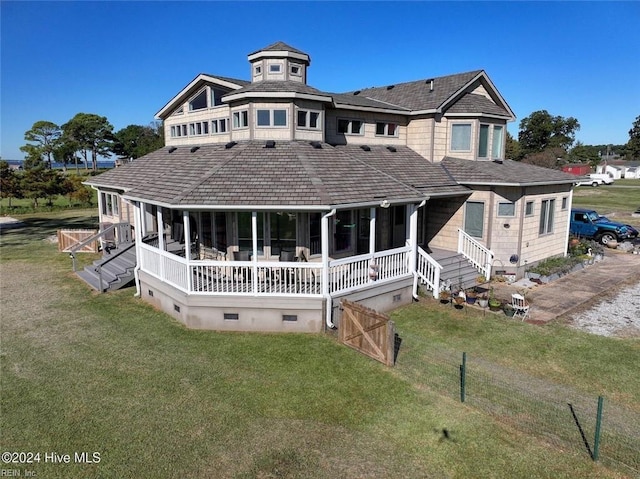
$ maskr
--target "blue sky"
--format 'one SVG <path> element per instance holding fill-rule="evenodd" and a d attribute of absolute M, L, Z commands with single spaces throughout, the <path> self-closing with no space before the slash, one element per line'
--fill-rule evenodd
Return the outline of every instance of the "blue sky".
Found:
<path fill-rule="evenodd" d="M 625 144 L 634 119 L 640 114 L 640 2 L 140 2 L 28 2 L 1 1 L 0 155 L 5 159 L 23 159 L 19 147 L 25 143 L 24 134 L 38 119 L 63 124 L 79 112 L 105 115 L 117 130 L 132 124 L 149 124 L 158 110 L 198 74 L 202 72 L 244 79 L 250 78 L 247 54 L 280 40 L 311 55 L 308 83 L 320 90 L 338 92 L 484 69 L 519 118 L 508 127 L 513 136 L 517 135 L 519 121 L 534 111 L 544 109 L 555 115 L 576 117 L 582 126 L 576 138 L 586 144 Z"/>

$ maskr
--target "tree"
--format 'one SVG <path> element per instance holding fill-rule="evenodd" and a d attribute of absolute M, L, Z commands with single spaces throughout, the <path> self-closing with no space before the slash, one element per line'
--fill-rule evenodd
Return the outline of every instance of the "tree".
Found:
<path fill-rule="evenodd" d="M 519 143 L 523 156 L 532 153 L 541 152 L 548 148 L 561 148 L 566 151 L 572 145 L 575 140 L 575 133 L 580 127 L 578 120 L 572 117 L 566 118 L 559 116 L 552 116 L 545 110 L 534 112 L 529 116 L 521 120 L 518 138 Z"/>
<path fill-rule="evenodd" d="M 19 198 L 23 196 L 20 188 L 20 181 L 18 176 L 13 169 L 12 170 L 7 161 L 0 160 L 0 197 L 4 198 L 8 198 L 8 205 L 11 209 L 11 198 Z"/>
<path fill-rule="evenodd" d="M 25 197 L 32 199 L 34 207 L 38 207 L 38 198 L 44 198 L 48 199 L 48 204 L 51 205 L 53 196 L 64 193 L 63 183 L 63 179 L 59 171 L 46 168 L 45 164 L 42 160 L 40 164 L 34 167 L 25 168 L 24 174 L 22 175 L 21 188 Z"/>
<path fill-rule="evenodd" d="M 129 125 L 115 133 L 115 139 L 113 152 L 121 156 L 134 159 L 143 156 L 164 146 L 164 140 L 160 133 L 162 130 L 162 123 L 159 128 L 157 124 L 152 124 L 148 126 L 133 125 Z"/>
<path fill-rule="evenodd" d="M 78 113 L 67 123 L 62 126 L 64 132 L 63 134 L 65 141 L 72 141 L 76 143 L 83 154 L 86 165 L 87 159 L 87 151 L 91 152 L 92 168 L 95 172 L 97 169 L 97 160 L 98 156 L 109 156 L 113 149 L 113 127 L 108 121 L 106 117 L 102 117 L 94 114 Z"/>
<path fill-rule="evenodd" d="M 506 158 L 510 159 L 519 160 L 521 159 L 521 152 L 519 143 L 508 131 L 506 135 L 505 152 Z"/>
<path fill-rule="evenodd" d="M 30 157 L 38 156 L 46 161 L 49 168 L 52 168 L 52 158 L 55 145 L 61 134 L 61 130 L 59 126 L 49 121 L 38 121 L 33 124 L 31 129 L 25 132 L 24 140 L 36 143 L 34 144 L 27 144 L 20 148 L 23 151 Z"/>
<path fill-rule="evenodd" d="M 533 153 L 526 155 L 522 162 L 525 163 L 552 169 L 558 169 L 558 159 L 561 158 L 565 151 L 562 147 L 548 147 L 544 151 Z"/>
<path fill-rule="evenodd" d="M 578 141 L 574 147 L 570 150 L 568 156 L 568 160 L 572 163 L 587 163 L 591 166 L 594 167 L 598 165 L 600 161 L 600 157 L 596 148 L 592 146 L 585 145 Z"/>
<path fill-rule="evenodd" d="M 640 159 L 640 114 L 635 120 L 632 125 L 632 127 L 629 131 L 629 140 L 625 148 L 625 155 L 628 160 L 636 160 Z"/>
<path fill-rule="evenodd" d="M 80 149 L 78 143 L 68 137 L 63 134 L 57 143 L 53 152 L 54 158 L 58 163 L 62 163 L 65 171 L 68 164 L 75 164 L 76 168 L 76 172 L 78 172 L 78 158 L 76 154 Z"/>

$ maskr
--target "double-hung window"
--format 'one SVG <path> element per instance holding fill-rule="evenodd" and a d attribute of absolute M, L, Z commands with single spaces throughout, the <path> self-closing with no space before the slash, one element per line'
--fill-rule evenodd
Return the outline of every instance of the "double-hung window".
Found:
<path fill-rule="evenodd" d="M 498 158 L 502 158 L 503 144 L 503 135 L 504 127 L 500 125 L 493 125 L 493 133 L 491 155 L 492 159 Z"/>
<path fill-rule="evenodd" d="M 451 129 L 451 143 L 450 147 L 451 151 L 471 151 L 471 123 L 453 123 Z"/>
<path fill-rule="evenodd" d="M 258 109 L 256 112 L 256 125 L 259 127 L 287 127 L 287 110 L 283 109 Z"/>
<path fill-rule="evenodd" d="M 398 125 L 394 123 L 376 122 L 376 136 L 380 136 L 397 137 L 398 135 Z"/>
<path fill-rule="evenodd" d="M 547 200 L 543 200 L 541 204 L 541 208 L 539 230 L 539 235 L 549 234 L 553 233 L 554 216 L 555 204 L 555 199 L 549 199 Z"/>
<path fill-rule="evenodd" d="M 211 125 L 211 131 L 213 134 L 226 133 L 228 128 L 227 127 L 227 118 L 222 118 L 224 119 L 220 119 L 212 120 Z"/>

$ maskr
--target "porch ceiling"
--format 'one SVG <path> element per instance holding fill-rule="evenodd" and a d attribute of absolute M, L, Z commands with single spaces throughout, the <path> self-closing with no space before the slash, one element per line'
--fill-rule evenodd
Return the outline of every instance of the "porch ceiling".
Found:
<path fill-rule="evenodd" d="M 240 142 L 228 149 L 223 145 L 204 145 L 192 152 L 193 147 L 164 148 L 89 180 L 89 184 L 102 187 L 114 187 L 127 191 L 125 196 L 134 199 L 179 207 L 234 206 L 331 207 L 337 205 L 362 204 L 377 204 L 383 199 L 390 201 L 420 201 L 430 195 L 463 194 L 469 190 L 457 184 L 440 166 L 430 164 L 422 157 L 406 147 L 395 147 L 395 153 L 382 146 L 373 147 L 368 152 L 358 147 L 334 147 L 321 143 L 322 148 L 315 148 L 307 141 L 276 142 L 275 148 L 265 148 L 265 141 Z"/>

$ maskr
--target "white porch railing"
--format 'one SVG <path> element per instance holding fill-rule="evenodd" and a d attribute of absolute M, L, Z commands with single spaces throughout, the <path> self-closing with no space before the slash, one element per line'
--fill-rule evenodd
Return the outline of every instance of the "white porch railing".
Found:
<path fill-rule="evenodd" d="M 322 296 L 322 264 L 306 262 L 267 262 L 235 261 L 208 261 L 196 260 L 188 261 L 184 258 L 158 249 L 146 244 L 140 244 L 140 266 L 143 271 L 169 283 L 182 291 L 192 294 L 214 295 L 218 294 L 237 295 Z M 329 263 L 329 290 L 331 294 L 352 291 L 370 285 L 403 277 L 411 274 L 408 263 L 410 247 L 404 247 L 390 250 L 340 259 Z"/>
<path fill-rule="evenodd" d="M 403 247 L 369 254 L 365 254 L 336 260 L 329 262 L 329 290 L 330 294 L 352 291 L 373 283 L 399 278 L 410 274 L 408 262 L 410 247 Z"/>
<path fill-rule="evenodd" d="M 427 253 L 422 248 L 418 247 L 418 254 L 417 258 L 418 263 L 416 272 L 418 276 L 427 287 L 427 289 L 431 290 L 435 298 L 439 298 L 440 288 L 440 274 L 443 267 Z"/>
<path fill-rule="evenodd" d="M 488 249 L 462 230 L 458 229 L 459 234 L 458 245 L 458 252 L 468 259 L 473 266 L 488 280 L 490 279 L 494 255 L 493 252 Z"/>

